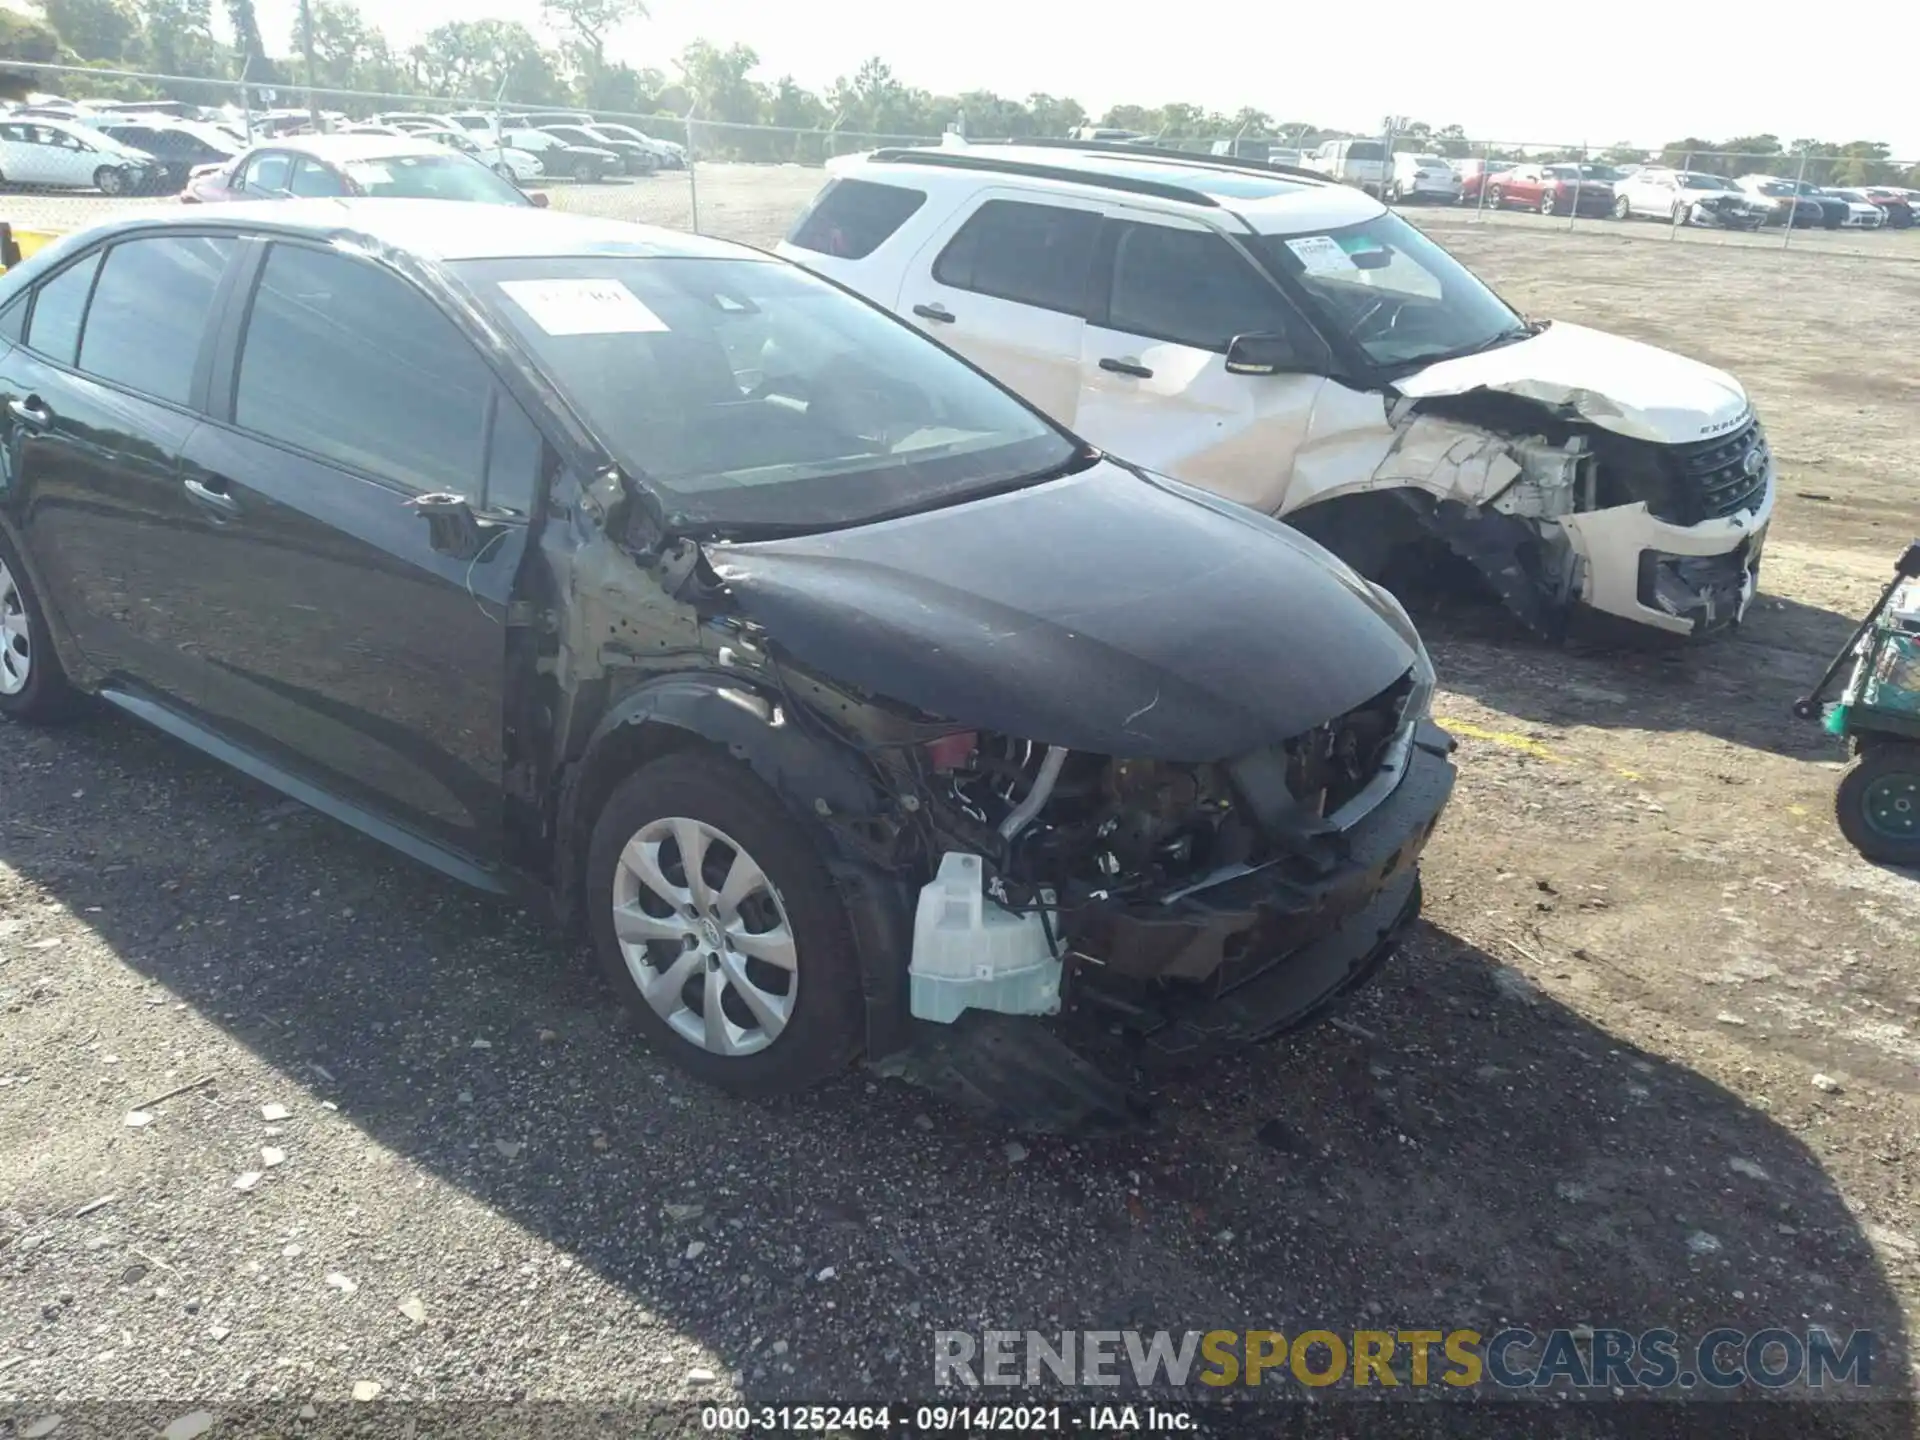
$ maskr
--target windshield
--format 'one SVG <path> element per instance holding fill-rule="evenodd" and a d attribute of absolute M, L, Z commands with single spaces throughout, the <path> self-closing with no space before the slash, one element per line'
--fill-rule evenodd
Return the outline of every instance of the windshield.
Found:
<path fill-rule="evenodd" d="M 626 472 L 656 492 L 683 521 L 744 529 L 833 528 L 954 501 L 1056 473 L 1085 451 L 995 384 L 883 312 L 792 266 L 753 260 L 614 256 L 459 262 L 455 268 L 521 340 Z"/>
<path fill-rule="evenodd" d="M 1687 172 L 1680 177 L 1683 188 L 1698 190 L 1732 190 L 1736 188 L 1729 182 L 1714 176 Z"/>
<path fill-rule="evenodd" d="M 525 205 L 530 203 L 521 191 L 472 158 L 455 154 L 409 154 L 347 162 L 341 167 L 362 194 L 379 197 L 422 198 Z"/>
<path fill-rule="evenodd" d="M 1271 267 L 1303 288 L 1325 328 L 1357 345 L 1374 365 L 1389 367 L 1429 361 L 1474 350 L 1526 333 L 1522 320 L 1471 272 L 1416 228 L 1391 212 L 1355 226 L 1309 235 L 1257 237 L 1249 241 Z"/>

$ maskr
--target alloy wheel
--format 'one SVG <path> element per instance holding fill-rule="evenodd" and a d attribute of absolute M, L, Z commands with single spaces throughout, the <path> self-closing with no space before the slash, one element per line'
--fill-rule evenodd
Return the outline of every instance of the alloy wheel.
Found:
<path fill-rule="evenodd" d="M 0 695 L 15 695 L 24 691 L 31 677 L 32 654 L 29 624 L 23 592 L 4 559 L 0 559 Z"/>
<path fill-rule="evenodd" d="M 614 929 L 626 967 L 648 1005 L 684 1040 L 710 1053 L 734 1058 L 762 1051 L 778 1039 L 792 1017 L 798 987 L 797 947 L 784 902 L 764 870 L 744 848 L 714 825 L 673 815 L 648 822 L 622 848 L 613 885 Z"/>

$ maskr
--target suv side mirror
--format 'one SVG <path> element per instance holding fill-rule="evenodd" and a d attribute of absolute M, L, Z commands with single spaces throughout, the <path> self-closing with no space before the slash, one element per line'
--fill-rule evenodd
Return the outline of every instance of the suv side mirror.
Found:
<path fill-rule="evenodd" d="M 1227 373 L 1243 375 L 1273 375 L 1299 371 L 1304 368 L 1302 356 L 1288 336 L 1276 333 L 1251 333 L 1235 336 L 1230 343 L 1225 359 Z"/>

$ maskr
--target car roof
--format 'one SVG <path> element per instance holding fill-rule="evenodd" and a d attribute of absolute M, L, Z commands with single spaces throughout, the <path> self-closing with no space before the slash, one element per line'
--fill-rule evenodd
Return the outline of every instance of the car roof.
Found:
<path fill-rule="evenodd" d="M 1256 232 L 1293 231 L 1358 223 L 1384 213 L 1384 206 L 1358 189 L 1323 178 L 1181 152 L 1129 147 L 1105 150 L 1046 145 L 965 144 L 880 150 L 833 168 L 838 175 L 853 169 L 885 171 L 892 182 L 917 188 L 975 189 L 983 186 L 1040 189 L 1078 187 L 1133 197 L 1144 192 L 1160 202 L 1189 211 L 1224 210 L 1243 218 Z"/>
<path fill-rule="evenodd" d="M 341 199 L 310 198 L 236 203 L 143 213 L 104 222 L 84 233 L 89 236 L 170 228 L 232 227 L 333 241 L 359 241 L 429 259 L 446 261 L 618 254 L 644 258 L 721 258 L 765 260 L 765 254 L 745 246 L 663 228 L 537 208 L 442 200 L 361 197 Z"/>

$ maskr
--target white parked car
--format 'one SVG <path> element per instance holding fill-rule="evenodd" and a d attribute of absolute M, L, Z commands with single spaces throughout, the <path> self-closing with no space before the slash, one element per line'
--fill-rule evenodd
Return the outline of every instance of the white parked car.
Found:
<path fill-rule="evenodd" d="M 541 162 L 533 155 L 523 150 L 495 143 L 484 133 L 449 128 L 445 129 L 422 129 L 414 132 L 411 138 L 438 143 L 470 155 L 488 165 L 497 174 L 518 184 L 537 179 L 543 174 Z"/>
<path fill-rule="evenodd" d="M 1655 218 L 1674 224 L 1715 225 L 1730 229 L 1756 229 L 1773 217 L 1773 205 L 1763 198 L 1753 196 L 1733 182 L 1722 177 L 1700 172 L 1648 166 L 1620 177 L 1613 185 L 1615 217 L 1622 219 Z"/>
<path fill-rule="evenodd" d="M 1419 155 L 1403 152 L 1395 154 L 1392 173 L 1387 185 L 1386 199 L 1391 203 L 1426 201 L 1457 202 L 1461 193 L 1461 177 L 1444 158 L 1434 155 Z"/>
<path fill-rule="evenodd" d="M 1836 187 L 1830 187 L 1823 190 L 1823 194 L 1845 202 L 1849 208 L 1841 226 L 1848 228 L 1877 229 L 1885 225 L 1887 218 L 1886 211 L 1858 190 Z"/>
<path fill-rule="evenodd" d="M 157 181 L 161 171 L 153 156 L 83 124 L 44 118 L 8 118 L 0 123 L 0 185 L 94 188 L 108 195 L 130 194 Z"/>
<path fill-rule="evenodd" d="M 1437 244 L 1378 202 L 1346 186 L 1197 157 L 1126 150 L 1103 154 L 1028 143 L 883 150 L 842 160 L 779 251 L 889 308 L 1017 389 L 1049 414 L 1114 455 L 1290 521 L 1370 576 L 1393 574 L 1407 547 L 1448 549 L 1475 565 L 1512 610 L 1545 634 L 1560 634 L 1579 606 L 1676 634 L 1706 633 L 1740 619 L 1752 597 L 1775 494 L 1774 461 L 1747 395 L 1731 375 L 1674 354 L 1582 326 L 1526 320 Z"/>
<path fill-rule="evenodd" d="M 659 160 L 661 168 L 686 168 L 687 159 L 685 147 L 678 143 L 651 136 L 631 126 L 615 122 L 597 121 L 592 128 L 596 131 L 603 131 L 614 137 L 636 143 L 651 150 Z"/>
<path fill-rule="evenodd" d="M 1325 141 L 1306 158 L 1305 166 L 1342 183 L 1358 187 L 1378 196 L 1389 177 L 1385 144 L 1379 139 L 1340 139 Z"/>

